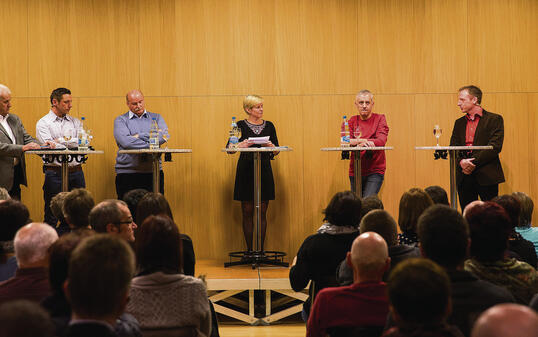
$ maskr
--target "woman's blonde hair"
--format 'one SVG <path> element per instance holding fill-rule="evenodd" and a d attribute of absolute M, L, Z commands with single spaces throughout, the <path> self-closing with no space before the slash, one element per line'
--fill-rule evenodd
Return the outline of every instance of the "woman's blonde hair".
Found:
<path fill-rule="evenodd" d="M 243 102 L 243 106 L 244 110 L 248 115 L 248 111 L 247 110 L 263 102 L 263 98 L 261 96 L 255 95 L 248 95 L 244 98 Z"/>

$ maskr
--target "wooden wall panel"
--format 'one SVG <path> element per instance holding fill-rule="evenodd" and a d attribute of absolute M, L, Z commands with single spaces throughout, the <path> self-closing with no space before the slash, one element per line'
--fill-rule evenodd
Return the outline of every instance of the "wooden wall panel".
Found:
<path fill-rule="evenodd" d="M 529 155 L 529 185 L 523 192 L 527 193 L 532 199 L 534 202 L 533 225 L 538 227 L 538 146 L 536 146 L 536 130 L 538 130 L 538 93 L 534 93 L 529 95 L 528 100 L 529 123 L 526 131 L 529 136 L 528 157 Z"/>

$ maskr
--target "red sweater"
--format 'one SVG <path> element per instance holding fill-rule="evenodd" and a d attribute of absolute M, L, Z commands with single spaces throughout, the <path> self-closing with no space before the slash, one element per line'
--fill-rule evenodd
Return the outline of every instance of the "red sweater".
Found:
<path fill-rule="evenodd" d="M 389 129 L 384 115 L 374 113 L 366 120 L 361 120 L 358 115 L 352 116 L 348 122 L 350 130 L 350 137 L 355 139 L 354 130 L 358 127 L 361 132 L 361 138 L 364 138 L 374 142 L 375 146 L 385 146 L 387 140 Z M 361 175 L 366 176 L 375 173 L 384 174 L 386 169 L 385 151 L 361 151 Z M 354 155 L 355 152 L 351 152 L 351 156 L 349 172 L 349 176 L 354 176 L 354 169 L 353 165 Z M 371 155 L 365 156 L 366 152 L 371 152 Z"/>

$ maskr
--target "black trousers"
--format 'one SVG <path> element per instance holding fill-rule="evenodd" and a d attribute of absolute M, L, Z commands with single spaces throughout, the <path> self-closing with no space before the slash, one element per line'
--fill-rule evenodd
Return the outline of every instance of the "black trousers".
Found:
<path fill-rule="evenodd" d="M 20 200 L 21 198 L 21 190 L 20 185 L 23 181 L 23 173 L 22 168 L 20 163 L 15 166 L 14 167 L 14 171 L 13 184 L 11 190 L 9 191 L 8 192 L 11 198 L 16 200 Z"/>
<path fill-rule="evenodd" d="M 145 189 L 150 192 L 153 191 L 153 177 L 152 173 L 121 173 L 116 175 L 115 183 L 118 199 L 122 200 L 125 193 L 131 190 L 136 189 Z M 160 184 L 159 192 L 164 195 L 164 174 L 161 169 L 159 178 Z"/>
<path fill-rule="evenodd" d="M 498 194 L 499 189 L 498 184 L 488 185 L 479 185 L 474 175 L 464 175 L 464 176 L 461 182 L 458 186 L 458 195 L 462 212 L 470 202 L 477 200 L 479 196 L 481 201 L 488 201 L 499 195 Z"/>

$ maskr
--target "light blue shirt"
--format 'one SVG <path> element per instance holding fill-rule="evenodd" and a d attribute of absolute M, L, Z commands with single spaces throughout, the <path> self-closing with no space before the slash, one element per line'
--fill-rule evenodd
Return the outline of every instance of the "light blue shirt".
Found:
<path fill-rule="evenodd" d="M 168 133 L 168 128 L 163 118 L 158 114 L 146 111 L 139 117 L 130 111 L 117 117 L 114 122 L 114 136 L 119 150 L 130 149 L 149 149 L 149 133 L 151 126 L 152 118 L 156 118 L 159 130 L 159 144 L 163 144 L 165 141 L 162 135 Z M 149 156 L 146 161 L 141 160 L 145 156 L 134 154 L 121 154 L 117 153 L 115 169 L 117 173 L 148 173 L 152 172 L 152 162 Z"/>
<path fill-rule="evenodd" d="M 523 236 L 523 238 L 533 243 L 534 247 L 538 256 L 538 228 L 536 227 L 516 227 L 516 231 Z"/>

